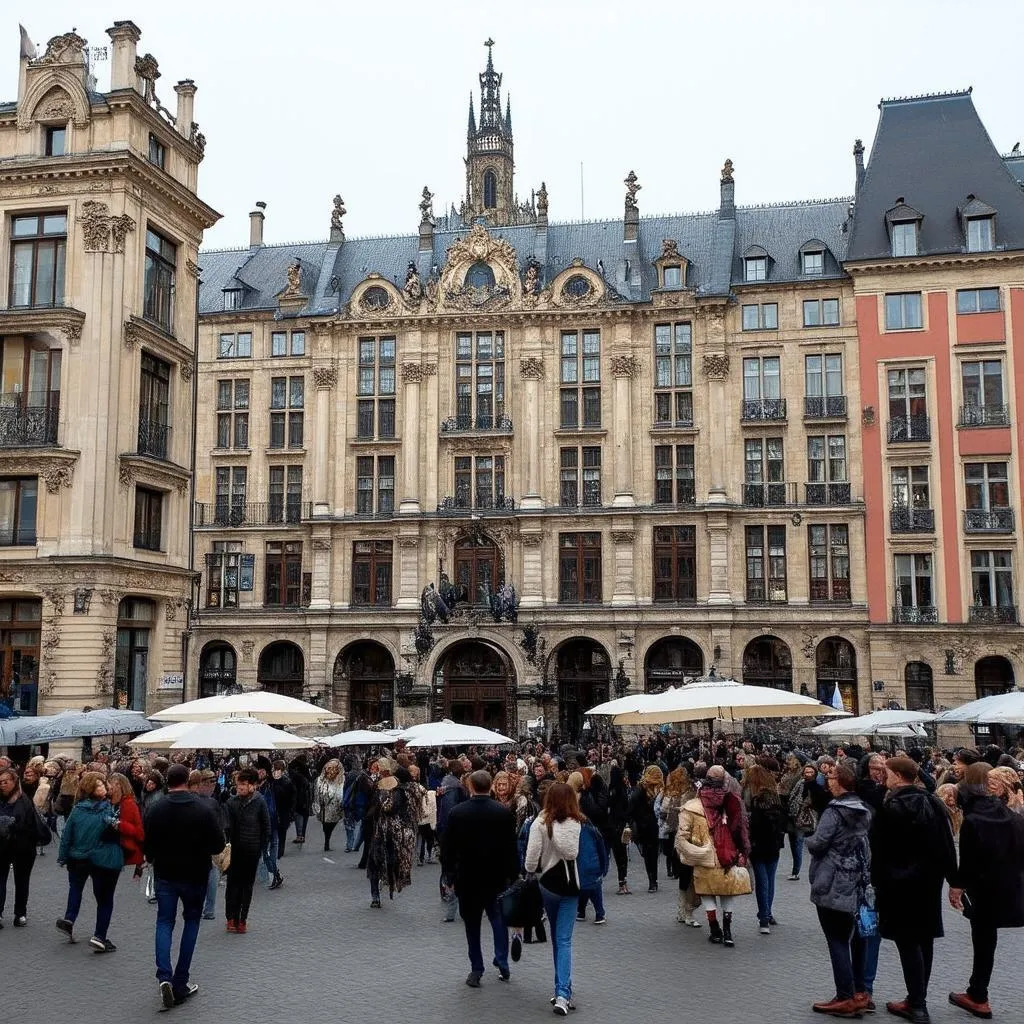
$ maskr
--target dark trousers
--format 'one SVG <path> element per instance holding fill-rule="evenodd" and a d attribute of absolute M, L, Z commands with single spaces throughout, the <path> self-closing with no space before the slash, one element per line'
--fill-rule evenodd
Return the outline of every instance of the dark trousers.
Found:
<path fill-rule="evenodd" d="M 492 928 L 494 951 L 494 959 L 499 967 L 507 970 L 509 947 L 508 930 L 502 918 L 496 894 L 486 899 L 473 893 L 459 893 L 459 908 L 466 932 L 468 950 L 472 971 L 480 974 L 484 973 L 483 955 L 481 941 L 482 917 L 485 912 Z"/>
<path fill-rule="evenodd" d="M 661 846 L 666 859 L 666 869 L 667 877 L 671 879 L 677 876 L 680 863 L 675 851 L 675 841 L 676 833 L 672 832 L 660 840 Z"/>
<path fill-rule="evenodd" d="M 27 904 L 29 893 L 30 877 L 36 856 L 36 851 L 34 847 L 28 850 L 7 852 L 0 854 L 0 916 L 2 916 L 6 901 L 6 890 L 9 871 L 13 866 L 14 884 L 14 917 L 21 917 L 27 915 Z"/>
<path fill-rule="evenodd" d="M 324 851 L 326 852 L 330 851 L 330 840 L 333 832 L 337 826 L 338 822 L 323 822 L 322 825 L 324 836 Z"/>
<path fill-rule="evenodd" d="M 932 967 L 934 939 L 930 937 L 925 938 L 903 938 L 895 940 L 907 988 L 907 1002 L 912 1009 L 926 1009 L 927 990 Z"/>
<path fill-rule="evenodd" d="M 418 844 L 419 852 L 418 857 L 421 864 L 425 858 L 432 859 L 434 843 L 434 830 L 429 824 L 422 824 L 418 826 Z"/>
<path fill-rule="evenodd" d="M 611 849 L 614 861 L 615 861 L 619 885 L 623 884 L 627 881 L 628 859 L 628 851 L 626 846 L 621 839 L 621 831 L 614 834 L 606 836 L 606 840 Z"/>
<path fill-rule="evenodd" d="M 91 877 L 94 897 L 97 905 L 94 937 L 106 940 L 112 915 L 115 889 L 120 875 L 120 870 L 99 868 L 87 861 L 68 861 L 69 892 L 64 918 L 72 922 L 76 921 L 79 914 L 86 881 Z"/>
<path fill-rule="evenodd" d="M 988 921 L 976 917 L 971 919 L 971 934 L 973 950 L 973 966 L 967 993 L 976 1002 L 988 1002 L 988 988 L 994 966 L 994 960 L 997 944 L 998 932 L 996 927 Z"/>
<path fill-rule="evenodd" d="M 658 872 L 659 848 L 658 840 L 653 839 L 642 844 L 639 843 L 648 879 L 649 886 L 657 886 L 658 878 Z"/>
<path fill-rule="evenodd" d="M 277 834 L 278 853 L 277 854 L 278 858 L 282 858 L 285 854 L 285 850 L 287 835 L 290 825 L 289 823 L 278 823 L 276 828 Z"/>
<path fill-rule="evenodd" d="M 864 991 L 864 945 L 855 934 L 855 918 L 853 914 L 818 906 L 817 911 L 818 919 L 827 942 L 834 978 L 837 998 L 845 1000 L 852 998 L 856 992 Z"/>
<path fill-rule="evenodd" d="M 296 812 L 295 816 L 296 838 L 305 838 L 307 828 L 310 815 L 308 812 Z"/>
<path fill-rule="evenodd" d="M 260 860 L 260 853 L 236 853 L 232 850 L 231 862 L 227 872 L 225 899 L 226 916 L 229 921 L 246 921 L 250 907 L 257 868 Z"/>

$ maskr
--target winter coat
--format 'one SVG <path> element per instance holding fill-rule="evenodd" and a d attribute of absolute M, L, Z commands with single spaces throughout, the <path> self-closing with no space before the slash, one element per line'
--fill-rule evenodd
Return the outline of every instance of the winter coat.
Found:
<path fill-rule="evenodd" d="M 573 819 L 552 823 L 552 834 L 548 835 L 548 826 L 544 819 L 544 815 L 540 814 L 536 818 L 530 828 L 524 862 L 525 870 L 542 875 L 561 860 L 575 860 L 579 852 L 581 824 Z"/>
<path fill-rule="evenodd" d="M 779 799 L 772 799 L 763 795 L 750 799 L 748 826 L 752 860 L 769 863 L 777 860 L 785 838 L 787 823 L 787 816 Z"/>
<path fill-rule="evenodd" d="M 968 795 L 959 839 L 960 859 L 957 886 L 964 888 L 972 905 L 971 916 L 999 928 L 1024 927 L 1024 817 L 1014 813 L 996 797 Z"/>
<path fill-rule="evenodd" d="M 629 791 L 626 785 L 626 778 L 623 770 L 620 766 L 611 767 L 608 791 L 608 830 L 611 835 L 618 837 L 628 822 L 629 814 Z"/>
<path fill-rule="evenodd" d="M 448 773 L 443 778 L 436 791 L 437 815 L 437 831 L 442 834 L 446 826 L 448 816 L 453 808 L 469 798 L 460 780 L 453 773 Z"/>
<path fill-rule="evenodd" d="M 870 848 L 868 835 L 871 819 L 871 811 L 859 797 L 852 793 L 845 793 L 828 804 L 822 813 L 816 831 L 805 839 L 805 847 L 812 857 L 809 875 L 811 885 L 811 901 L 818 906 L 851 914 L 856 913 L 863 888 L 869 879 L 870 861 Z"/>
<path fill-rule="evenodd" d="M 266 849 L 271 837 L 271 819 L 265 800 L 257 792 L 245 798 L 235 795 L 226 804 L 228 823 L 227 836 L 232 845 L 232 855 L 258 856 Z"/>
<path fill-rule="evenodd" d="M 98 868 L 120 871 L 124 864 L 124 857 L 118 834 L 113 825 L 115 818 L 114 809 L 108 800 L 83 799 L 77 803 L 68 817 L 61 838 L 58 858 L 61 863 L 72 861 L 86 861 Z"/>
<path fill-rule="evenodd" d="M 420 827 L 425 826 L 431 829 L 436 828 L 437 814 L 436 792 L 420 785 L 420 806 L 419 815 Z"/>
<path fill-rule="evenodd" d="M 335 824 L 343 818 L 343 809 L 344 779 L 339 775 L 333 782 L 322 773 L 317 779 L 314 788 L 312 810 L 322 824 Z"/>
<path fill-rule="evenodd" d="M 606 844 L 599 831 L 590 821 L 584 823 L 581 830 L 577 860 L 577 869 L 580 889 L 595 889 L 600 887 L 609 867 L 609 858 Z"/>
<path fill-rule="evenodd" d="M 724 869 L 714 845 L 703 805 L 695 796 L 684 804 L 679 817 L 679 825 L 675 840 L 675 850 L 682 863 L 693 867 L 693 886 L 696 893 L 702 895 L 743 895 L 751 892 L 749 872 L 740 868 L 730 871 Z"/>
<path fill-rule="evenodd" d="M 280 778 L 271 778 L 271 787 L 273 791 L 277 818 L 276 824 L 281 828 L 291 824 L 295 811 L 296 789 L 288 773 L 283 772 Z"/>
<path fill-rule="evenodd" d="M 143 864 L 143 850 L 144 832 L 141 814 L 133 795 L 124 793 L 117 809 L 119 818 L 118 831 L 125 864 L 134 866 Z"/>
<path fill-rule="evenodd" d="M 304 816 L 309 815 L 311 809 L 313 781 L 310 775 L 309 768 L 304 758 L 296 758 L 289 763 L 288 775 L 295 789 L 294 806 L 294 813 L 298 816 Z"/>
<path fill-rule="evenodd" d="M 644 846 L 658 841 L 659 835 L 658 821 L 654 809 L 654 798 L 650 796 L 644 786 L 638 785 L 633 791 L 630 797 L 628 807 L 628 817 L 633 833 L 632 839 L 640 846 Z"/>
<path fill-rule="evenodd" d="M 875 814 L 870 830 L 871 860 L 871 878 L 875 889 L 880 931 L 884 938 L 934 938 L 943 936 L 942 909 L 943 880 L 955 880 L 956 854 L 948 815 L 942 802 L 922 789 L 911 785 L 892 790 Z"/>
<path fill-rule="evenodd" d="M 595 826 L 603 835 L 607 835 L 609 828 L 609 794 L 603 778 L 596 773 L 591 778 L 590 785 L 583 792 L 580 797 L 580 810 Z"/>
<path fill-rule="evenodd" d="M 34 854 L 39 838 L 38 815 L 29 796 L 23 790 L 13 803 L 4 800 L 0 801 L 0 815 L 13 821 L 7 841 L 0 845 L 0 853 L 10 856 Z"/>

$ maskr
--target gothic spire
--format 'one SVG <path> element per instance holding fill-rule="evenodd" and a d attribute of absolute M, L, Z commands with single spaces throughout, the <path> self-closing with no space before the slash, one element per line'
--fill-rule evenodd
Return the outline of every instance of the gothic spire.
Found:
<path fill-rule="evenodd" d="M 476 123 L 474 109 L 474 103 L 472 91 L 470 93 L 468 121 L 468 135 L 472 136 L 476 130 Z"/>
<path fill-rule="evenodd" d="M 504 126 L 505 132 L 508 137 L 511 137 L 512 133 L 512 122 L 510 104 L 510 97 L 506 96 L 506 105 L 504 121 Z"/>
<path fill-rule="evenodd" d="M 494 41 L 490 37 L 485 43 L 488 49 L 488 59 L 486 69 L 479 77 L 481 92 L 480 129 L 488 128 L 501 130 L 501 123 L 500 87 L 502 79 L 502 75 L 494 70 L 492 51 Z"/>

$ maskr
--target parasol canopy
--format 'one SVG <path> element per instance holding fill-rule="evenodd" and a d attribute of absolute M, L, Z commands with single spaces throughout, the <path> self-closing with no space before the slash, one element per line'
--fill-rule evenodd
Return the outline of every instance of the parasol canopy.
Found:
<path fill-rule="evenodd" d="M 197 699 L 162 710 L 150 716 L 151 720 L 161 722 L 190 721 L 219 721 L 231 715 L 253 718 L 270 725 L 292 725 L 315 724 L 340 720 L 340 716 L 325 708 L 284 695 L 261 690 Z"/>
<path fill-rule="evenodd" d="M 415 726 L 401 733 L 399 738 L 405 740 L 409 747 L 469 746 L 467 745 L 490 746 L 512 744 L 516 741 L 504 735 L 474 725 L 461 725 L 446 719 L 441 721 Z"/>
<path fill-rule="evenodd" d="M 309 749 L 316 745 L 314 740 L 296 736 L 283 730 L 274 728 L 255 718 L 228 716 L 219 721 L 187 722 L 175 723 L 165 729 L 158 730 L 157 741 L 163 745 L 155 749 L 182 750 L 276 750 Z M 147 739 L 142 737 L 131 744 L 137 747 L 147 747 Z M 177 730 L 174 734 L 167 735 L 170 729 Z"/>
<path fill-rule="evenodd" d="M 985 697 L 939 713 L 934 718 L 935 724 L 960 723 L 1006 725 L 1024 726 L 1024 690 L 1013 690 L 1006 693 Z"/>
<path fill-rule="evenodd" d="M 24 745 L 39 744 L 66 739 L 142 733 L 153 728 L 142 712 L 122 710 L 115 708 L 100 708 L 89 711 L 69 710 L 50 716 L 21 719 L 14 731 L 15 739 L 6 742 Z"/>
<path fill-rule="evenodd" d="M 875 735 L 890 736 L 926 736 L 922 723 L 931 722 L 935 717 L 932 713 L 883 709 L 860 716 L 840 719 L 820 724 L 809 731 L 816 736 L 871 736 Z"/>
<path fill-rule="evenodd" d="M 332 735 L 315 738 L 318 744 L 328 747 L 333 747 L 393 745 L 400 733 L 369 730 L 350 730 Z"/>

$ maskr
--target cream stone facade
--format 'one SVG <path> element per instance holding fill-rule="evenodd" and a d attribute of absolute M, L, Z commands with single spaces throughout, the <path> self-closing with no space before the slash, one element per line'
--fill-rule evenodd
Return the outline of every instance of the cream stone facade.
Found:
<path fill-rule="evenodd" d="M 0 208 L 4 273 L 0 277 L 0 345 L 2 352 L 0 411 L 0 634 L 3 651 L 0 696 L 22 713 L 53 713 L 69 707 L 113 705 L 143 710 L 164 696 L 181 696 L 193 582 L 190 537 L 192 431 L 198 250 L 202 234 L 219 216 L 196 197 L 197 173 L 205 142 L 193 118 L 194 82 L 179 81 L 174 114 L 157 98 L 158 63 L 137 51 L 140 29 L 125 20 L 108 29 L 112 76 L 110 92 L 100 94 L 89 71 L 87 42 L 73 32 L 52 38 L 40 54 L 23 38 L 17 101 L 0 104 Z"/>

